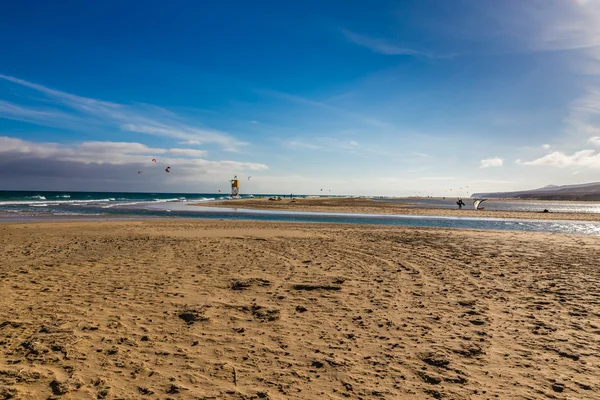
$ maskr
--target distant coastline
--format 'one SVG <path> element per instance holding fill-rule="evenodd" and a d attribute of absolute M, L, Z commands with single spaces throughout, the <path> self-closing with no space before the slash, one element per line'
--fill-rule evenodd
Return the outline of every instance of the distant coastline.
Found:
<path fill-rule="evenodd" d="M 561 201 L 600 201 L 600 182 L 593 182 L 584 184 L 559 186 L 555 185 L 550 185 L 542 188 L 530 190 L 506 192 L 473 193 L 472 197 L 481 197 L 499 199 L 508 199 Z"/>

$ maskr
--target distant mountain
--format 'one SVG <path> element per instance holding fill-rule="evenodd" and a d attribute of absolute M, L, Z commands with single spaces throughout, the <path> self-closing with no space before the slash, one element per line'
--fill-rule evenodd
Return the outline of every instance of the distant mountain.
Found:
<path fill-rule="evenodd" d="M 473 193 L 472 197 L 519 199 L 556 200 L 568 200 L 591 201 L 595 200 L 600 201 L 600 182 L 574 185 L 564 185 L 560 186 L 554 185 L 549 185 L 542 188 L 530 190 L 510 192 L 480 193 Z"/>

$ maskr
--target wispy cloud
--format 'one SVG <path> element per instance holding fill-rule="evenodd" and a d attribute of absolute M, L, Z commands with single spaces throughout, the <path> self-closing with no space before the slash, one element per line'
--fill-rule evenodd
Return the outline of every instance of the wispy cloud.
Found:
<path fill-rule="evenodd" d="M 543 144 L 542 147 L 543 149 L 547 150 L 551 148 L 550 144 Z"/>
<path fill-rule="evenodd" d="M 588 142 L 594 145 L 599 146 L 600 146 L 600 136 L 596 136 L 594 137 L 590 137 L 588 140 Z"/>
<path fill-rule="evenodd" d="M 524 5 L 527 15 L 536 28 L 527 38 L 535 50 L 553 51 L 558 50 L 566 50 L 589 49 L 600 45 L 600 3 L 596 1 L 574 0 L 570 1 L 550 2 L 540 2 L 536 5 Z"/>
<path fill-rule="evenodd" d="M 483 2 L 474 2 L 477 6 L 488 10 L 490 18 L 482 18 L 489 26 L 480 26 L 480 31 L 472 32 L 479 37 L 485 36 L 490 41 L 499 41 L 509 46 L 509 51 L 526 52 L 566 52 L 563 61 L 567 65 L 581 73 L 590 74 L 600 74 L 600 3 L 596 0 L 574 0 L 550 1 L 529 1 L 501 2 L 498 7 L 489 7 Z"/>
<path fill-rule="evenodd" d="M 115 165 L 132 164 L 132 168 L 142 165 L 152 168 L 157 165 L 150 161 L 154 157 L 158 159 L 160 165 L 165 164 L 191 169 L 198 168 L 202 169 L 235 171 L 248 170 L 258 171 L 269 169 L 265 164 L 230 161 L 213 161 L 202 159 L 206 152 L 202 150 L 173 148 L 152 148 L 137 142 L 112 142 L 92 141 L 66 145 L 52 142 L 33 142 L 4 136 L 0 138 L 0 154 L 11 154 L 22 157 L 49 159 L 86 164 L 106 164 Z"/>
<path fill-rule="evenodd" d="M 290 146 L 298 148 L 304 148 L 313 150 L 332 151 L 340 151 L 338 150 L 355 152 L 360 151 L 369 151 L 370 147 L 360 146 L 356 140 L 347 140 L 331 137 L 317 137 L 309 139 L 309 141 L 305 140 L 293 140 L 288 143 Z"/>
<path fill-rule="evenodd" d="M 502 167 L 503 165 L 503 159 L 498 157 L 492 157 L 494 158 L 489 158 L 480 160 L 480 168 L 485 168 Z"/>
<path fill-rule="evenodd" d="M 302 148 L 316 150 L 322 149 L 323 147 L 321 146 L 306 142 L 297 140 L 294 140 L 289 142 L 290 146 L 298 148 Z"/>
<path fill-rule="evenodd" d="M 430 58 L 438 58 L 434 53 L 417 50 L 404 46 L 398 45 L 382 39 L 360 34 L 344 29 L 342 29 L 342 32 L 347 39 L 357 45 L 367 48 L 376 53 L 387 55 L 401 55 L 418 56 Z"/>
<path fill-rule="evenodd" d="M 30 120 L 50 123 L 59 120 L 72 122 L 77 121 L 81 122 L 81 119 L 67 113 L 52 109 L 34 109 L 25 107 L 5 101 L 0 100 L 0 117 L 22 121 L 30 121 Z"/>
<path fill-rule="evenodd" d="M 354 110 L 349 110 L 329 104 L 325 102 L 313 100 L 299 96 L 277 91 L 269 90 L 259 90 L 256 92 L 266 95 L 300 105 L 316 108 L 330 112 L 338 117 L 343 117 L 348 119 L 348 120 L 360 122 L 364 124 L 379 128 L 393 128 L 390 124 L 373 117 L 361 113 Z"/>
<path fill-rule="evenodd" d="M 199 144 L 216 144 L 227 150 L 234 150 L 246 144 L 223 132 L 203 128 L 199 123 L 188 120 L 168 110 L 156 106 L 140 104 L 136 105 L 129 105 L 110 102 L 80 96 L 52 89 L 47 87 L 10 76 L 0 74 L 1 79 L 32 90 L 47 97 L 52 102 L 53 108 L 12 103 L 5 101 L 0 101 L 0 117 L 18 120 L 46 126 L 74 129 L 82 129 L 92 125 L 97 127 L 112 128 L 118 127 L 124 130 L 150 135 L 178 139 Z"/>
<path fill-rule="evenodd" d="M 521 165 L 530 166 L 551 166 L 563 168 L 568 167 L 600 168 L 600 153 L 597 153 L 593 150 L 581 150 L 570 155 L 557 151 L 551 153 L 540 158 L 529 161 L 516 160 L 516 163 Z"/>
<path fill-rule="evenodd" d="M 435 176 L 431 177 L 423 177 L 419 179 L 426 180 L 435 180 L 433 181 L 442 180 L 453 180 L 457 178 L 453 176 Z"/>
<path fill-rule="evenodd" d="M 196 140 L 189 140 L 185 141 L 179 142 L 179 144 L 186 145 L 200 145 L 201 143 L 200 141 Z"/>
<path fill-rule="evenodd" d="M 600 128 L 598 125 L 598 119 L 600 116 L 600 90 L 594 89 L 589 89 L 585 94 L 571 103 L 569 109 L 569 113 L 565 120 L 568 134 L 572 136 L 584 136 L 582 137 L 596 136 L 600 136 Z"/>

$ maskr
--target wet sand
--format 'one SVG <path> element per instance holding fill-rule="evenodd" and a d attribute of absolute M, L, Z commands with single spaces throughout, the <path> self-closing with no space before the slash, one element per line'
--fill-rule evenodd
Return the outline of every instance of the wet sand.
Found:
<path fill-rule="evenodd" d="M 255 209 L 297 211 L 330 212 L 348 213 L 379 214 L 421 215 L 426 216 L 469 217 L 553 220 L 600 221 L 600 214 L 584 213 L 574 213 L 554 212 L 548 213 L 516 211 L 474 210 L 468 202 L 463 210 L 455 209 L 423 208 L 413 206 L 409 203 L 375 201 L 370 199 L 350 198 L 311 198 L 283 199 L 279 201 L 271 201 L 265 199 L 247 199 L 199 203 L 194 205 L 201 206 Z"/>
<path fill-rule="evenodd" d="M 600 238 L 513 232 L 467 231 L 336 225 L 224 221 L 154 220 L 98 222 L 55 222 L 0 225 L 0 292 L 0 399 L 96 398 L 117 399 L 418 399 L 437 398 L 460 399 L 596 399 L 600 397 L 600 293 L 600 270 L 596 267 L 600 254 Z"/>

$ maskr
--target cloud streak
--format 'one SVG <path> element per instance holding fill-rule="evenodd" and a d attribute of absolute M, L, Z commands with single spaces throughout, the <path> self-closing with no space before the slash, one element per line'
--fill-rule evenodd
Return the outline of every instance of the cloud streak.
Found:
<path fill-rule="evenodd" d="M 364 115 L 353 110 L 349 110 L 332 105 L 325 102 L 317 101 L 298 96 L 297 96 L 282 92 L 270 90 L 258 90 L 257 93 L 263 94 L 272 97 L 283 100 L 303 106 L 311 107 L 316 109 L 320 109 L 333 114 L 337 114 L 338 117 L 342 117 L 375 127 L 380 128 L 391 128 L 392 126 L 387 123 L 372 117 Z"/>
<path fill-rule="evenodd" d="M 594 145 L 599 146 L 600 146 L 600 136 L 596 136 L 594 137 L 590 137 L 588 140 L 588 142 Z"/>
<path fill-rule="evenodd" d="M 336 151 L 340 150 L 345 151 L 350 151 L 354 153 L 360 151 L 369 151 L 369 148 L 364 146 L 360 146 L 356 140 L 342 140 L 337 138 L 327 137 L 317 137 L 315 138 L 311 138 L 311 141 L 301 140 L 296 139 L 289 142 L 289 146 L 296 148 L 301 148 L 313 150 L 332 151 Z"/>
<path fill-rule="evenodd" d="M 589 49 L 600 45 L 600 2 L 594 1 L 571 0 L 573 1 L 549 2 L 541 2 L 535 7 L 528 7 L 530 19 L 535 22 L 540 20 L 544 22 L 536 24 L 538 26 L 533 35 L 528 36 L 534 50 L 545 51 Z"/>
<path fill-rule="evenodd" d="M 493 168 L 502 167 L 503 165 L 503 159 L 498 157 L 492 157 L 494 158 L 489 158 L 480 160 L 480 168 Z"/>
<path fill-rule="evenodd" d="M 323 148 L 324 147 L 313 144 L 297 140 L 289 141 L 289 145 L 296 148 L 301 148 L 315 150 L 319 150 Z"/>
<path fill-rule="evenodd" d="M 359 46 L 365 47 L 373 52 L 385 55 L 389 55 L 396 56 L 400 55 L 415 56 L 430 58 L 439 58 L 433 53 L 416 50 L 411 48 L 391 43 L 383 39 L 371 37 L 366 35 L 359 34 L 342 28 L 342 32 L 349 41 Z"/>
<path fill-rule="evenodd" d="M 569 155 L 562 152 L 556 151 L 537 159 L 530 161 L 525 161 L 517 160 L 516 163 L 520 165 L 529 166 L 550 166 L 562 168 L 569 167 L 600 168 L 600 153 L 597 153 L 593 150 L 581 150 Z"/>
<path fill-rule="evenodd" d="M 46 101 L 43 108 L 39 105 L 30 105 L 18 104 L 0 100 L 0 117 L 33 123 L 38 125 L 78 130 L 92 126 L 111 129 L 118 128 L 124 130 L 148 135 L 179 139 L 189 144 L 214 144 L 220 146 L 225 150 L 235 150 L 247 144 L 223 132 L 203 128 L 196 122 L 191 122 L 165 109 L 149 105 L 129 105 L 110 102 L 80 96 L 52 89 L 47 87 L 10 76 L 0 74 L 0 79 L 25 88 L 32 90 L 37 94 L 42 94 L 52 102 L 53 108 L 49 108 Z"/>
<path fill-rule="evenodd" d="M 132 170 L 137 170 L 141 166 L 154 169 L 157 165 L 150 161 L 155 157 L 159 160 L 158 165 L 166 164 L 184 169 L 188 172 L 200 172 L 207 173 L 213 171 L 221 172 L 258 171 L 269 169 L 265 164 L 231 161 L 211 161 L 199 157 L 205 156 L 205 151 L 192 149 L 168 148 L 152 148 L 140 143 L 130 142 L 111 142 L 93 141 L 67 145 L 49 142 L 44 143 L 27 141 L 4 136 L 0 138 L 0 154 L 10 154 L 14 157 L 22 158 L 49 159 L 58 161 L 80 163 L 80 164 L 131 165 Z"/>

